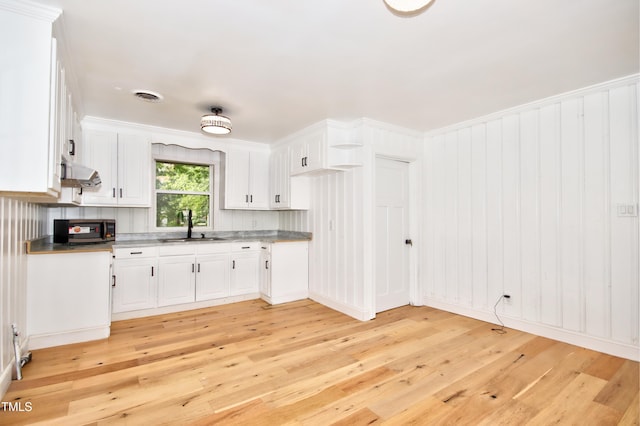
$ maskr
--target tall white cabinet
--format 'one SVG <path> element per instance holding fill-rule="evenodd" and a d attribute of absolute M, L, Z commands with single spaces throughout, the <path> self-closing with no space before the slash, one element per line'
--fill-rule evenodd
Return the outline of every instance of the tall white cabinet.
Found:
<path fill-rule="evenodd" d="M 27 193 L 57 197 L 60 191 L 61 151 L 60 141 L 55 131 L 55 116 L 58 105 L 56 85 L 58 81 L 57 43 L 53 36 L 53 23 L 60 14 L 60 10 L 39 6 L 32 3 L 4 0 L 0 4 L 0 109 L 0 143 L 5 149 L 0 159 L 0 193 Z"/>

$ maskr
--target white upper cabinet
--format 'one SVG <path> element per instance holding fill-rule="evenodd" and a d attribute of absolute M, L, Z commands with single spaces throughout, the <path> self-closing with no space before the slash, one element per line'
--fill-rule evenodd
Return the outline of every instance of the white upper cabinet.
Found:
<path fill-rule="evenodd" d="M 37 6 L 32 3 L 4 0 L 0 4 L 0 94 L 0 142 L 5 152 L 0 158 L 0 193 L 30 194 L 57 197 L 60 191 L 61 160 L 59 155 L 61 151 L 54 131 L 50 131 L 57 104 L 55 83 L 57 79 L 57 55 L 56 42 L 52 35 L 52 23 L 60 14 L 60 10 Z"/>
<path fill-rule="evenodd" d="M 288 146 L 284 146 L 272 151 L 270 158 L 270 209 L 279 209 L 305 210 L 309 208 L 309 182 L 307 176 L 290 176 L 290 150 Z"/>
<path fill-rule="evenodd" d="M 286 144 L 290 150 L 290 176 L 305 174 L 312 175 L 324 174 L 328 172 L 362 166 L 362 145 L 361 126 L 346 124 L 330 120 L 325 120 L 300 131 L 286 139 Z"/>
<path fill-rule="evenodd" d="M 83 156 L 83 163 L 97 170 L 100 175 L 103 184 L 97 189 L 84 191 L 83 205 L 135 207 L 150 207 L 150 188 L 151 162 L 150 143 L 148 137 L 144 135 L 133 135 L 92 129 L 84 131 Z"/>
<path fill-rule="evenodd" d="M 226 155 L 225 165 L 224 206 L 225 209 L 266 210 L 269 208 L 269 153 L 260 151 L 251 151 L 236 149 L 231 149 Z"/>

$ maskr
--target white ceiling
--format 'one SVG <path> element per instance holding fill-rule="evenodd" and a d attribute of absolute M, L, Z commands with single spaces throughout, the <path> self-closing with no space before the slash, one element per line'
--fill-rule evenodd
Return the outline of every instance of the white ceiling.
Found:
<path fill-rule="evenodd" d="M 199 132 L 199 118 L 213 105 L 221 105 L 233 122 L 233 138 L 269 143 L 325 118 L 345 120 L 367 117 L 421 131 L 434 129 L 556 94 L 639 72 L 639 0 L 437 0 L 418 16 L 402 17 L 390 12 L 380 0 L 37 0 L 63 9 L 63 26 L 86 115 Z M 132 97 L 131 90 L 147 89 L 164 94 L 164 102 L 155 105 Z"/>

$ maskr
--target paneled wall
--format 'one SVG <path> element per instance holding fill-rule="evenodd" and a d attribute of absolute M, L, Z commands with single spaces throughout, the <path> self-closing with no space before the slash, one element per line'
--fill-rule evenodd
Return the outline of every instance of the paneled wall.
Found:
<path fill-rule="evenodd" d="M 493 321 L 493 307 L 503 293 L 512 297 L 498 302 L 498 312 L 508 325 L 638 360 L 638 264 L 638 77 L 633 77 L 558 97 L 430 134 L 425 140 L 424 219 L 424 241 L 421 273 L 426 304 Z M 626 214 L 628 208 L 636 209 L 632 216 Z"/>
<path fill-rule="evenodd" d="M 373 264 L 375 256 L 374 231 L 374 172 L 375 158 L 379 155 L 411 162 L 417 166 L 413 173 L 415 182 L 418 175 L 416 171 L 422 155 L 422 138 L 420 133 L 366 119 L 362 121 L 363 130 L 363 166 L 345 171 L 333 171 L 321 176 L 311 177 L 311 205 L 309 211 L 285 212 L 280 213 L 280 229 L 298 231 L 313 232 L 313 238 L 309 247 L 309 282 L 311 298 L 335 309 L 359 319 L 366 320 L 375 317 L 375 278 L 373 274 Z M 419 196 L 415 190 L 414 200 L 418 200 Z"/>
<path fill-rule="evenodd" d="M 8 198 L 0 197 L 0 345 L 0 395 L 4 395 L 11 381 L 14 366 L 13 337 L 11 325 L 14 323 L 18 325 L 22 344 L 26 335 L 26 265 L 25 241 L 43 236 L 45 232 L 46 209 L 40 206 L 23 201 Z"/>

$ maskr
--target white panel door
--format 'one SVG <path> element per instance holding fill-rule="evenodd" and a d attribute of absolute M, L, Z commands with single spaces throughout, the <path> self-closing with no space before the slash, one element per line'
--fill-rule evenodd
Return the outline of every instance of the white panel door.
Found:
<path fill-rule="evenodd" d="M 411 246 L 404 242 L 411 238 L 409 231 L 408 163 L 380 158 L 376 158 L 376 210 L 375 214 L 376 226 L 375 244 L 376 248 L 376 313 L 409 304 L 409 251 Z"/>

